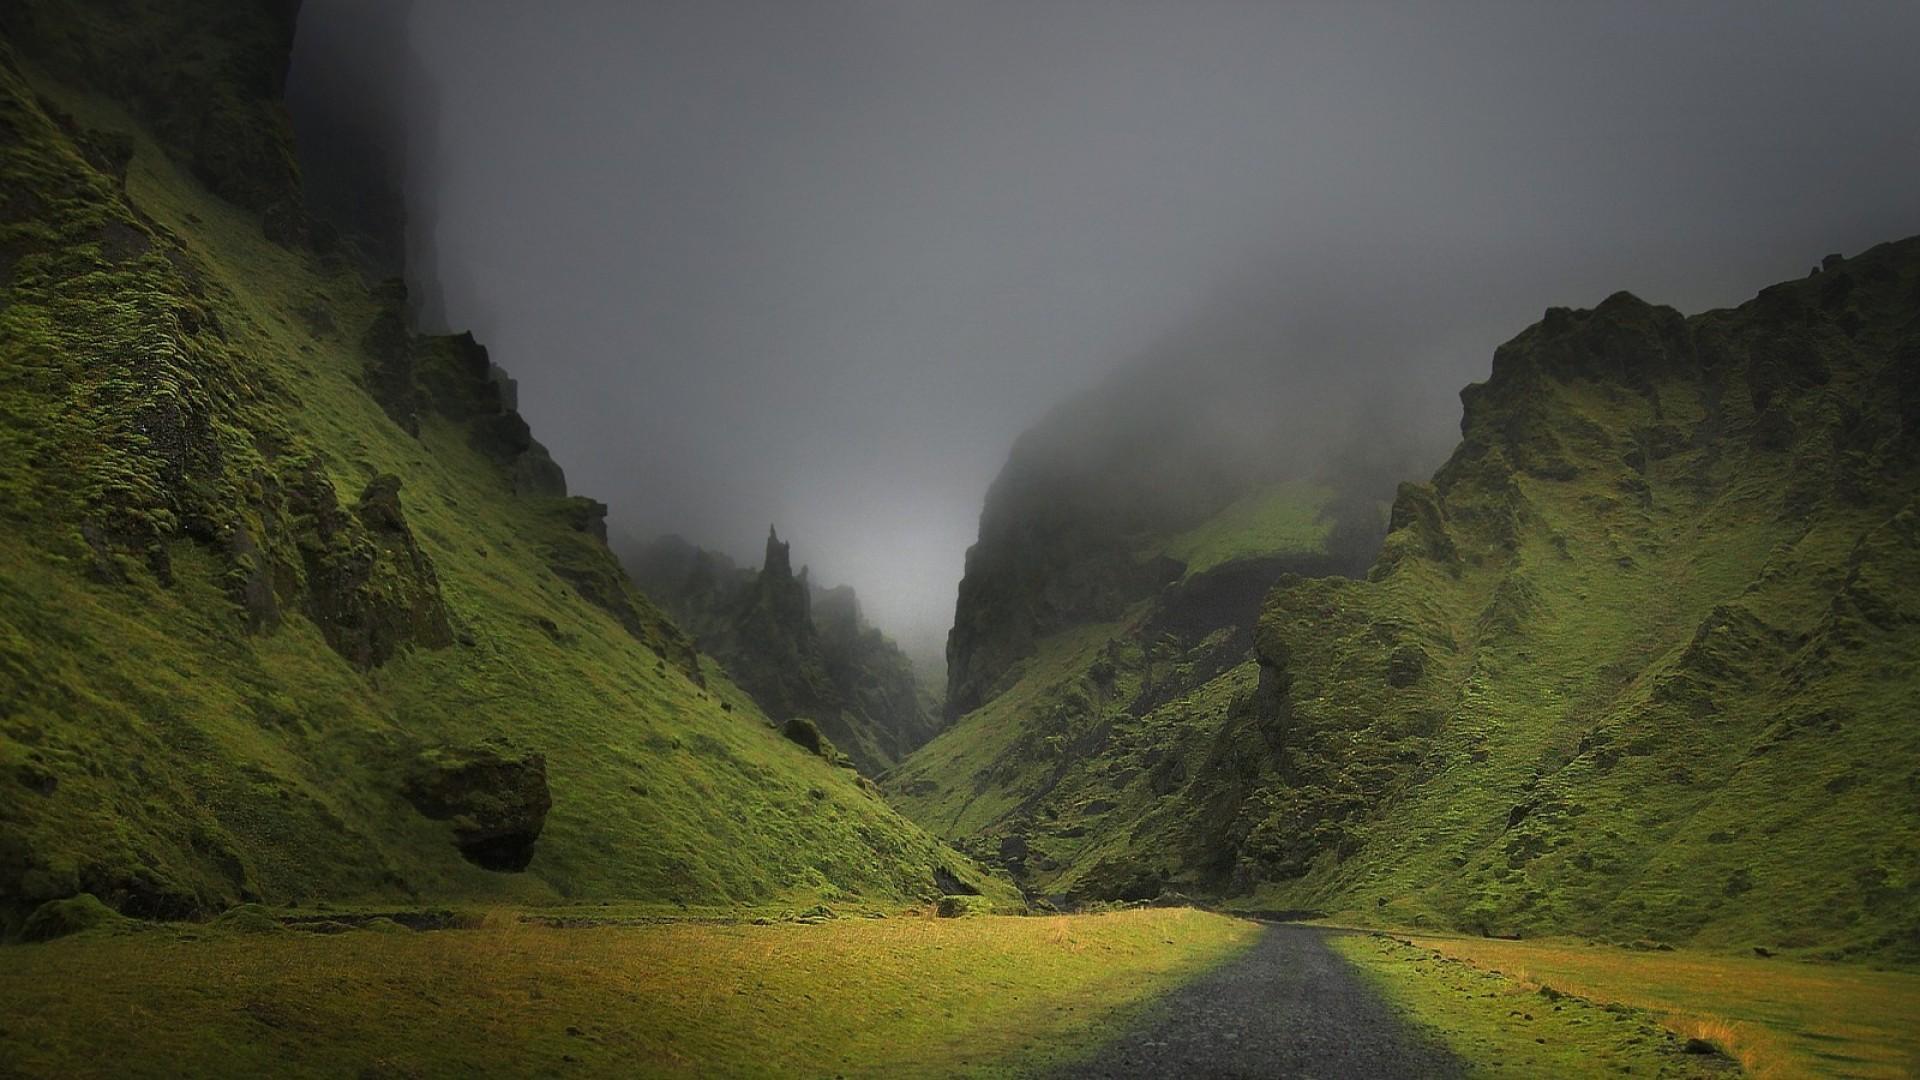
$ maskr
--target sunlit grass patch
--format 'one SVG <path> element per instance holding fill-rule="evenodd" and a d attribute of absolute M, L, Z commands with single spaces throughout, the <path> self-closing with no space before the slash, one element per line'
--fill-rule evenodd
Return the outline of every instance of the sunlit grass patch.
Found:
<path fill-rule="evenodd" d="M 1682 951 L 1649 952 L 1562 943 L 1421 936 L 1415 943 L 1520 981 L 1603 1003 L 1615 1003 L 1650 1010 L 1682 1038 L 1704 1038 L 1738 1061 L 1748 1073 L 1761 1077 L 1906 1077 L 1920 1075 L 1920 975 L 1841 966 Z"/>
<path fill-rule="evenodd" d="M 1484 969 L 1391 937 L 1355 933 L 1332 938 L 1333 947 L 1356 965 L 1389 1002 L 1411 1022 L 1430 1031 L 1466 1063 L 1471 1077 L 1566 1077 L 1612 1075 L 1671 1077 L 1725 1076 L 1738 1071 L 1734 1061 L 1718 1053 L 1688 1053 L 1686 1036 L 1663 1024 L 1657 1015 L 1645 1010 L 1590 1001 L 1513 976 L 1512 971 Z"/>
<path fill-rule="evenodd" d="M 204 929 L 162 928 L 127 937 L 73 939 L 9 949 L 0 972 L 0 1056 L 27 1076 L 418 1076 L 533 1075 L 630 1076 L 997 1076 L 1084 1054 L 1130 1010 L 1233 955 L 1259 933 L 1256 925 L 1188 910 L 1138 910 L 1097 916 L 938 918 L 926 914 L 769 925 L 669 924 L 557 930 L 497 908 L 471 921 L 477 928 L 439 932 L 233 935 Z"/>

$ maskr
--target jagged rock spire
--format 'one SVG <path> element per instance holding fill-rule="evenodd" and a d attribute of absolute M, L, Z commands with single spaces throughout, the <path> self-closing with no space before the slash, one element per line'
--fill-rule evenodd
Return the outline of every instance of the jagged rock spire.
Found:
<path fill-rule="evenodd" d="M 777 574 L 784 578 L 790 578 L 792 574 L 788 543 L 779 540 L 775 527 L 770 524 L 763 570 L 763 574 Z"/>

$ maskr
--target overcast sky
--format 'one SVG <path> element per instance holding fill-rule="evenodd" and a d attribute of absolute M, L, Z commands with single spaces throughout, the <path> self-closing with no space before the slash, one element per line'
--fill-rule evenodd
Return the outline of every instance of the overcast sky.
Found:
<path fill-rule="evenodd" d="M 1339 367 L 1347 386 L 1385 385 L 1422 432 L 1456 425 L 1458 387 L 1485 375 L 1492 349 L 1554 305 L 1590 306 L 1619 288 L 1690 311 L 1734 303 L 1832 253 L 1920 231 L 1920 136 L 1913 69 L 1920 3 L 1397 4 L 1083 0 L 689 0 L 685 3 L 416 0 L 411 45 L 438 109 L 411 116 L 432 161 L 408 193 L 415 219 L 429 229 L 452 323 L 474 328 L 521 385 L 521 409 L 567 471 L 572 489 L 610 502 L 618 529 L 673 532 L 755 562 L 769 521 L 825 582 L 855 584 L 875 621 L 896 632 L 945 628 L 982 497 L 1016 435 L 1050 407 L 1205 310 L 1222 282 L 1269 281 L 1278 324 L 1309 306 L 1336 308 L 1378 355 Z M 304 20 L 351 20 L 358 0 L 308 0 Z M 1306 379 L 1300 407 L 1342 396 Z M 355 65 L 353 51 L 307 63 Z"/>

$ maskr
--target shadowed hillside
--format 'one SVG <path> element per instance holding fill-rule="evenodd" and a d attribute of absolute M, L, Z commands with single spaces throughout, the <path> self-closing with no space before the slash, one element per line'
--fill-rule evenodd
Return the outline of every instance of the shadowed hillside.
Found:
<path fill-rule="evenodd" d="M 911 662 L 887 637 L 866 623 L 852 587 L 822 588 L 812 582 L 805 566 L 796 575 L 787 544 L 770 529 L 761 570 L 741 569 L 726 557 L 671 536 L 624 549 L 623 560 L 641 588 L 668 608 L 678 623 L 694 635 L 701 650 L 716 658 L 774 722 L 808 718 L 867 775 L 879 775 L 934 735 L 937 721 L 922 698 Z"/>
<path fill-rule="evenodd" d="M 0 517 L 0 920 L 12 930 L 39 904 L 88 891 L 130 915 L 192 917 L 238 902 L 628 899 L 700 905 L 933 896 L 987 882 L 836 765 L 791 743 L 630 583 L 604 543 L 604 505 L 570 496 L 474 339 L 412 334 L 398 281 L 370 287 L 306 212 L 280 100 L 295 4 L 10 3 L 0 29 L 0 454 L 9 464 Z"/>
<path fill-rule="evenodd" d="M 1408 456 L 1389 439 L 1365 455 L 1334 440 L 1330 417 L 1310 417 L 1284 394 L 1284 372 L 1195 334 L 1216 348 L 1168 349 L 1055 411 L 1020 440 L 990 493 L 963 581 L 948 650 L 950 727 L 885 778 L 887 790 L 913 818 L 1013 872 L 1029 890 L 1078 898 L 1152 898 L 1165 884 L 1152 866 L 1208 861 L 1213 851 L 1160 828 L 1161 799 L 1206 772 L 1209 749 L 1255 680 L 1252 628 L 1263 596 L 1285 574 L 1359 574 L 1378 547 L 1395 470 Z"/>

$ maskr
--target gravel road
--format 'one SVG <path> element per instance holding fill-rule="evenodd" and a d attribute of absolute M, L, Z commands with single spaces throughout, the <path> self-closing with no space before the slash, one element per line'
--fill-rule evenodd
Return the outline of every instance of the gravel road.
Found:
<path fill-rule="evenodd" d="M 1300 925 L 1270 924 L 1250 951 L 1157 1002 L 1126 1032 L 1100 1050 L 1093 1059 L 1050 1074 L 1059 1080 L 1096 1080 L 1100 1078 L 1221 1077 L 1322 1078 L 1326 1080 L 1441 1080 L 1465 1075 L 1463 1063 L 1398 1017 L 1325 940 L 1334 932 Z"/>

